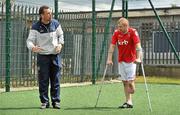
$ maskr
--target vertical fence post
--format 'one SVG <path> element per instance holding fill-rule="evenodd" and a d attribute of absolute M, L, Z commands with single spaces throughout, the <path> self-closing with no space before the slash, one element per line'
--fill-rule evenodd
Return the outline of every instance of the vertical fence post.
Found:
<path fill-rule="evenodd" d="M 55 13 L 54 16 L 55 19 L 58 19 L 58 0 L 54 0 Z"/>
<path fill-rule="evenodd" d="M 106 22 L 104 33 L 104 38 L 101 49 L 100 53 L 100 57 L 98 62 L 96 74 L 98 74 L 100 69 L 101 64 L 104 52 L 104 49 L 108 48 L 107 47 L 107 43 L 109 32 L 110 23 L 112 18 L 112 14 L 115 2 L 115 0 L 112 0 L 110 12 L 108 18 Z"/>
<path fill-rule="evenodd" d="M 128 0 L 122 0 L 122 17 L 128 18 Z"/>
<path fill-rule="evenodd" d="M 6 37 L 5 48 L 6 46 L 5 50 L 6 54 L 5 52 L 6 56 L 6 72 L 5 87 L 5 91 L 8 92 L 10 91 L 10 44 L 11 38 L 10 34 L 11 26 L 11 7 L 10 0 L 6 0 Z"/>
<path fill-rule="evenodd" d="M 81 71 L 80 69 L 81 73 L 81 77 L 80 81 L 83 82 L 84 78 L 84 74 L 85 70 L 84 72 L 85 65 L 84 62 L 85 62 L 84 58 L 86 54 L 85 53 L 85 45 L 86 47 L 85 43 L 86 45 L 85 36 L 86 22 L 87 21 L 84 21 L 82 27 L 82 44 L 81 42 L 82 47 L 81 52 Z"/>
<path fill-rule="evenodd" d="M 95 84 L 96 76 L 96 48 L 95 50 L 96 46 L 96 19 L 95 4 L 95 0 L 92 0 L 92 84 Z"/>

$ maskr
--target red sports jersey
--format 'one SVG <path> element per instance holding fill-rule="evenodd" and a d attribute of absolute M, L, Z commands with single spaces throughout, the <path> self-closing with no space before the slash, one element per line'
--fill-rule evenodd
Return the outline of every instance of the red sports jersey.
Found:
<path fill-rule="evenodd" d="M 136 44 L 140 42 L 140 40 L 138 34 L 136 30 L 132 28 L 129 28 L 127 33 L 125 33 L 125 34 L 118 30 L 115 30 L 114 34 L 113 34 L 111 43 L 115 45 L 117 44 L 118 46 L 118 61 L 121 62 L 123 61 L 128 63 L 133 62 L 135 61 L 136 57 Z"/>

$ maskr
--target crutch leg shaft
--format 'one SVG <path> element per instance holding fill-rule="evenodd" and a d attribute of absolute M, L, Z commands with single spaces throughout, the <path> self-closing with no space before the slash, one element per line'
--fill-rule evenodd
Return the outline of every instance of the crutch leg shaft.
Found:
<path fill-rule="evenodd" d="M 150 98 L 148 88 L 146 79 L 145 74 L 143 62 L 141 62 L 141 67 L 144 80 L 145 84 L 146 92 L 148 98 L 149 108 L 151 112 L 152 110 L 151 102 Z"/>
<path fill-rule="evenodd" d="M 103 75 L 102 79 L 101 80 L 101 84 L 98 94 L 95 106 L 96 107 L 98 103 L 101 92 L 102 86 L 104 83 L 104 81 L 106 73 L 108 66 L 109 65 L 106 65 Z"/>

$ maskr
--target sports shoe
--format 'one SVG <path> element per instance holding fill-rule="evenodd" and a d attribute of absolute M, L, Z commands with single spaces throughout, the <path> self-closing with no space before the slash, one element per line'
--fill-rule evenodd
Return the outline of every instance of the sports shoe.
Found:
<path fill-rule="evenodd" d="M 54 102 L 56 103 L 52 103 L 54 104 L 52 105 L 54 109 L 60 109 L 60 103 L 58 102 Z"/>
<path fill-rule="evenodd" d="M 123 109 L 126 108 L 133 108 L 133 105 L 127 104 L 129 103 L 124 103 L 124 104 L 118 107 L 119 108 Z"/>
<path fill-rule="evenodd" d="M 42 103 L 40 108 L 42 109 L 49 108 L 49 103 Z"/>

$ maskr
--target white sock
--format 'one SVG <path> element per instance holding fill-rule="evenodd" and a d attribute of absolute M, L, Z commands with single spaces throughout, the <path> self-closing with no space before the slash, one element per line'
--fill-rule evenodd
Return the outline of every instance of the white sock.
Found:
<path fill-rule="evenodd" d="M 132 101 L 128 100 L 127 103 L 131 105 L 133 105 Z"/>

